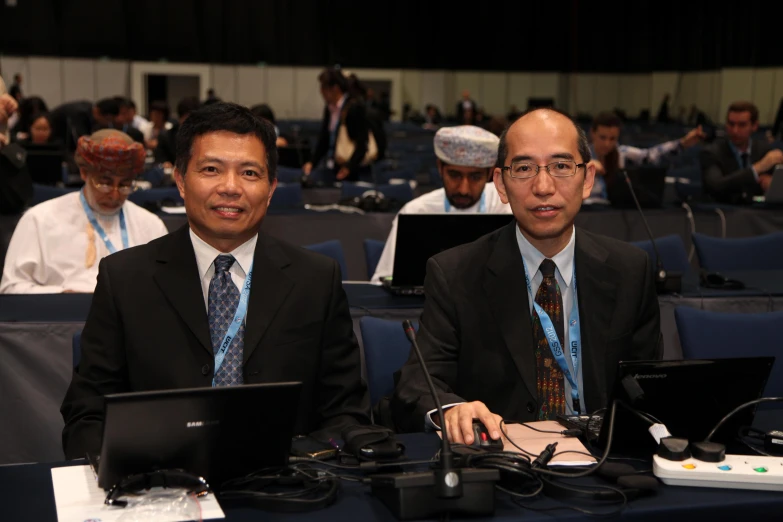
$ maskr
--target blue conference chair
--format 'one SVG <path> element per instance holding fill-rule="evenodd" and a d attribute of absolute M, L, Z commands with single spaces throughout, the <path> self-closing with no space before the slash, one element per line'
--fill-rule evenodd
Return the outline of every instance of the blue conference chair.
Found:
<path fill-rule="evenodd" d="M 377 267 L 386 242 L 372 239 L 365 239 L 364 244 L 365 256 L 368 279 L 371 279 Z"/>
<path fill-rule="evenodd" d="M 773 312 L 749 314 L 738 314 L 708 311 L 687 307 L 676 307 L 675 317 L 684 359 L 702 359 L 767 356 L 777 357 L 765 389 L 764 396 L 777 397 L 783 395 L 783 364 L 780 360 L 780 349 L 779 340 L 780 326 L 783 322 L 783 312 Z"/>
<path fill-rule="evenodd" d="M 137 190 L 129 195 L 128 200 L 138 205 L 143 206 L 148 203 L 160 202 L 161 203 L 184 204 L 184 200 L 180 197 L 179 190 L 175 187 L 163 187 L 159 188 L 154 188 L 146 190 Z"/>
<path fill-rule="evenodd" d="M 383 397 L 390 395 L 394 389 L 393 374 L 404 365 L 408 358 L 411 348 L 400 322 L 377 318 L 369 316 L 365 316 L 360 319 L 360 325 L 371 403 L 374 407 Z M 414 328 L 418 331 L 418 323 L 414 323 Z"/>
<path fill-rule="evenodd" d="M 665 270 L 670 271 L 677 271 L 684 275 L 690 272 L 691 268 L 685 246 L 680 235 L 670 235 L 654 239 L 660 253 L 661 261 Z M 642 241 L 632 242 L 632 244 L 646 251 L 651 261 L 652 270 L 656 271 L 656 259 L 655 250 L 651 241 Z"/>
<path fill-rule="evenodd" d="M 303 208 L 302 188 L 300 184 L 289 184 L 279 183 L 273 195 L 269 206 L 270 210 Z"/>
<path fill-rule="evenodd" d="M 81 336 L 83 332 L 79 331 L 73 334 L 72 343 L 72 360 L 73 368 L 76 369 L 80 363 L 81 355 Z"/>
<path fill-rule="evenodd" d="M 300 183 L 303 176 L 303 171 L 299 168 L 295 168 L 282 166 L 278 166 L 277 173 L 277 178 L 279 183 Z"/>
<path fill-rule="evenodd" d="M 344 253 L 342 245 L 339 240 L 330 240 L 325 242 L 303 246 L 307 249 L 327 256 L 338 262 L 341 272 L 343 280 L 347 280 L 347 267 Z"/>
<path fill-rule="evenodd" d="M 755 237 L 725 239 L 697 233 L 693 233 L 693 240 L 701 267 L 710 271 L 739 270 L 783 270 L 783 231 Z"/>
<path fill-rule="evenodd" d="M 78 190 L 77 188 L 64 188 L 46 185 L 34 184 L 33 187 L 33 198 L 31 204 L 36 205 L 45 201 L 59 197 L 71 192 Z"/>

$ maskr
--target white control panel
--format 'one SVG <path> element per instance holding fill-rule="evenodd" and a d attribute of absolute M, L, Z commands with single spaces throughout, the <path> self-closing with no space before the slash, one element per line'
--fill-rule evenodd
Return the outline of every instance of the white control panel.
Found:
<path fill-rule="evenodd" d="M 705 462 L 691 458 L 684 461 L 670 461 L 655 455 L 653 459 L 653 473 L 664 483 L 670 485 L 740 489 L 783 491 L 783 458 L 778 457 L 727 455 L 723 462 Z"/>

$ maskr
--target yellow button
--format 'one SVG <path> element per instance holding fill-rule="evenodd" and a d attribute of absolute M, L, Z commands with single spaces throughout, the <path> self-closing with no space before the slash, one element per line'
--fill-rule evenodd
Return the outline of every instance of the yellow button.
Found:
<path fill-rule="evenodd" d="M 683 464 L 682 466 L 683 468 L 693 470 L 691 469 L 696 469 L 696 465 L 694 464 L 688 463 L 690 464 Z"/>

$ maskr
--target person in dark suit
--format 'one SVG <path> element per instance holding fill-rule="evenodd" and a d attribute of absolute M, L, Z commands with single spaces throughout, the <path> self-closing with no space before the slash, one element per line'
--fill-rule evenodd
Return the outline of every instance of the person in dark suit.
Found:
<path fill-rule="evenodd" d="M 501 134 L 494 182 L 502 200 L 509 203 L 516 219 L 512 223 L 476 241 L 436 255 L 428 261 L 425 288 L 426 300 L 418 335 L 421 351 L 446 411 L 444 420 L 452 441 L 472 444 L 472 419 L 481 419 L 495 440 L 500 437 L 499 420 L 526 421 L 553 419 L 556 414 L 585 413 L 605 407 L 618 360 L 655 359 L 662 357 L 659 310 L 650 260 L 644 252 L 629 244 L 574 228 L 574 221 L 583 199 L 589 197 L 595 174 L 586 137 L 569 117 L 553 109 L 537 108 L 522 116 Z M 396 427 L 406 432 L 441 425 L 441 419 L 433 418 L 434 404 L 414 354 L 399 372 L 391 409 Z"/>
<path fill-rule="evenodd" d="M 338 264 L 327 257 L 284 243 L 258 231 L 276 187 L 277 157 L 273 125 L 254 116 L 248 109 L 235 104 L 214 103 L 191 113 L 178 132 L 175 178 L 187 212 L 188 226 L 143 246 L 124 250 L 101 261 L 96 289 L 82 336 L 82 357 L 60 410 L 64 418 L 63 447 L 69 460 L 100 451 L 103 419 L 103 396 L 109 393 L 291 381 L 303 382 L 295 430 L 324 439 L 339 435 L 345 426 L 369 423 L 369 397 L 360 372 L 360 357 Z M 249 291 L 246 310 L 241 303 L 241 291 Z M 237 323 L 236 333 L 228 326 Z"/>
<path fill-rule="evenodd" d="M 310 175 L 314 166 L 318 166 L 321 161 L 325 159 L 325 168 L 334 174 L 337 180 L 358 181 L 361 174 L 370 174 L 371 170 L 370 165 L 361 165 L 368 149 L 369 134 L 370 130 L 365 103 L 351 96 L 348 91 L 348 81 L 339 69 L 327 68 L 319 76 L 321 93 L 326 105 L 323 113 L 322 124 L 317 143 L 310 162 L 303 164 L 303 174 Z M 339 158 L 335 156 L 335 148 L 341 124 L 345 126 L 348 137 L 354 144 L 354 154 L 349 158 Z"/>
<path fill-rule="evenodd" d="M 772 179 L 771 172 L 775 165 L 783 162 L 783 151 L 771 148 L 770 144 L 762 140 L 752 140 L 751 136 L 758 128 L 759 111 L 753 103 L 740 101 L 732 103 L 728 108 L 726 122 L 726 138 L 717 139 L 701 151 L 700 156 L 704 192 L 718 202 L 732 204 L 750 203 L 753 196 L 764 195 Z"/>
<path fill-rule="evenodd" d="M 75 101 L 62 104 L 50 112 L 50 116 L 52 127 L 52 136 L 56 139 L 62 140 L 67 150 L 72 153 L 76 150 L 78 140 L 81 136 L 90 135 L 97 130 L 116 127 L 116 120 L 119 114 L 119 106 L 115 98 L 107 98 L 94 103 L 87 101 Z"/>
<path fill-rule="evenodd" d="M 467 89 L 462 92 L 462 98 L 456 105 L 456 119 L 458 124 L 463 125 L 475 125 L 478 108 L 476 102 L 470 97 L 470 93 Z"/>

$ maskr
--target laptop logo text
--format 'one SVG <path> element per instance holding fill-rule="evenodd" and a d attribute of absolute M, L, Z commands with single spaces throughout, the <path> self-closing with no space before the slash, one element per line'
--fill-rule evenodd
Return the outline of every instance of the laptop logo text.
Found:
<path fill-rule="evenodd" d="M 634 375 L 635 380 L 636 379 L 662 379 L 667 378 L 667 374 L 649 374 L 645 375 L 639 374 Z"/>
<path fill-rule="evenodd" d="M 197 428 L 217 425 L 221 422 L 218 420 L 212 420 L 208 421 L 188 421 L 186 425 L 187 428 Z"/>

